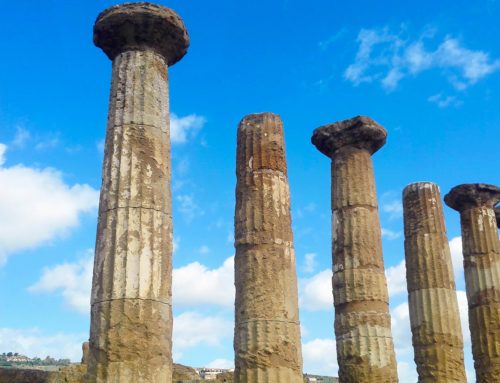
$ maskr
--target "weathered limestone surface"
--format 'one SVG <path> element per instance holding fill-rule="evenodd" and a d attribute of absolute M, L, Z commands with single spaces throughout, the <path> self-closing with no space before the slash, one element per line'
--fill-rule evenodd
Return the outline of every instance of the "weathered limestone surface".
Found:
<path fill-rule="evenodd" d="M 466 383 L 463 347 L 463 340 L 450 251 L 446 231 L 440 194 L 438 186 L 429 182 L 420 182 L 408 185 L 403 192 L 406 270 L 409 299 L 410 318 L 415 358 L 420 383 Z"/>
<path fill-rule="evenodd" d="M 302 383 L 302 364 L 295 255 L 291 227 L 290 200 L 282 122 L 277 115 L 269 113 L 247 115 L 239 124 L 237 147 L 237 177 L 235 223 L 235 279 L 236 293 L 235 312 L 236 318 L 234 342 L 235 356 L 235 382 L 276 383 Z"/>
<path fill-rule="evenodd" d="M 500 229 L 500 206 L 496 206 L 494 210 L 495 212 L 497 223 L 497 225 Z"/>
<path fill-rule="evenodd" d="M 388 302 L 387 282 L 385 277 L 381 241 L 381 233 L 371 155 L 385 144 L 386 132 L 384 128 L 368 117 L 355 117 L 355 118 L 320 127 L 314 131 L 312 142 L 321 152 L 331 158 L 333 230 L 333 290 L 335 310 L 335 329 L 340 381 L 344 383 L 363 383 L 398 382 Z"/>
<path fill-rule="evenodd" d="M 147 3 L 128 3 L 109 8 L 99 15 L 94 26 L 94 43 L 104 51 L 113 62 L 112 78 L 99 213 L 91 302 L 91 323 L 89 363 L 89 382 L 135 382 L 139 383 L 172 382 L 171 336 L 172 332 L 171 288 L 172 222 L 171 209 L 169 108 L 167 67 L 178 61 L 186 52 L 189 40 L 182 20 L 172 11 L 161 6 Z"/>
<path fill-rule="evenodd" d="M 498 234 L 498 228 L 493 207 L 500 199 L 500 188 L 492 185 L 482 184 L 465 184 L 454 187 L 445 197 L 445 201 L 448 206 L 460 212 L 466 288 L 469 310 L 469 324 L 477 383 L 485 383 L 498 382 L 500 375 L 500 242 Z"/>

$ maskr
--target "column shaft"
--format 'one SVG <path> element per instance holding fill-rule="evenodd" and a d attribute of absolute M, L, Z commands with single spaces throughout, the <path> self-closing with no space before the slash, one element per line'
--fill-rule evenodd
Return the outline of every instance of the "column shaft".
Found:
<path fill-rule="evenodd" d="M 410 318 L 415 359 L 420 383 L 466 383 L 463 347 L 463 340 L 450 251 L 447 238 L 439 189 L 434 183 L 416 183 L 408 186 L 403 193 L 406 270 L 409 299 Z"/>
<path fill-rule="evenodd" d="M 290 210 L 290 197 L 286 165 L 282 123 L 278 116 L 269 113 L 246 116 L 240 124 L 238 131 L 235 227 L 235 279 L 236 293 L 235 312 L 236 318 L 234 344 L 235 354 L 235 382 L 276 383 L 298 383 L 303 381 L 297 284 Z"/>
<path fill-rule="evenodd" d="M 397 373 L 388 303 L 387 283 L 385 277 L 381 241 L 381 235 L 371 155 L 367 150 L 346 146 L 337 150 L 332 158 L 332 201 L 333 223 L 333 287 L 335 310 L 335 327 L 340 381 L 344 383 L 360 383 L 397 382 Z"/>
<path fill-rule="evenodd" d="M 489 383 L 498 381 L 500 374 L 500 244 L 494 210 L 488 206 L 472 207 L 461 211 L 461 219 L 464 265 L 466 287 L 469 309 L 469 322 L 476 375 L 478 383 Z"/>
<path fill-rule="evenodd" d="M 100 203 L 91 304 L 91 322 L 89 374 L 97 382 L 170 382 L 172 375 L 171 345 L 172 323 L 171 300 L 171 276 L 172 232 L 170 178 L 170 149 L 167 66 L 164 58 L 151 50 L 130 50 L 117 55 L 113 61 L 113 71 Z"/>

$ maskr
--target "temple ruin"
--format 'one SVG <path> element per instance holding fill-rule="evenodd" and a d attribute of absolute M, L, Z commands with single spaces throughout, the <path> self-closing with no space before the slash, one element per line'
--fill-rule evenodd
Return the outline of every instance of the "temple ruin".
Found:
<path fill-rule="evenodd" d="M 174 11 L 159 5 L 140 2 L 113 6 L 100 13 L 94 25 L 94 42 L 112 62 L 112 76 L 97 230 L 94 270 L 92 285 L 90 341 L 82 346 L 82 363 L 57 372 L 0 370 L 0 382 L 95 383 L 171 383 L 174 377 L 192 377 L 194 370 L 172 363 L 172 213 L 168 68 L 183 58 L 189 46 L 189 36 L 182 20 Z M 235 230 L 235 319 L 234 338 L 235 366 L 234 381 L 240 383 L 298 383 L 303 381 L 297 280 L 283 124 L 279 116 L 271 112 L 246 115 L 238 126 L 237 136 Z M 358 117 L 322 126 L 314 131 L 311 141 L 319 151 L 331 159 L 332 259 L 332 288 L 335 313 L 334 328 L 340 383 L 398 383 L 396 359 L 393 341 L 372 155 L 386 144 L 386 129 L 369 117 Z M 409 184 L 403 192 L 406 274 L 415 360 L 420 383 L 465 383 L 464 352 L 454 277 L 439 188 L 429 181 Z M 473 355 L 478 383 L 500 382 L 500 205 L 500 187 L 484 184 L 464 184 L 454 187 L 444 198 L 447 205 L 460 213 L 465 277 Z"/>

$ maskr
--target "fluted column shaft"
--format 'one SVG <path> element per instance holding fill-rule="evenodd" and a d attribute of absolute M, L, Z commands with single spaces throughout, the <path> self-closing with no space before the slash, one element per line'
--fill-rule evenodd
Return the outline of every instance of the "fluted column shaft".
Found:
<path fill-rule="evenodd" d="M 494 211 L 491 207 L 483 206 L 466 209 L 460 213 L 461 221 L 465 279 L 469 310 L 469 324 L 471 335 L 472 349 L 478 383 L 488 383 L 497 381 L 500 376 L 500 245 Z"/>
<path fill-rule="evenodd" d="M 131 50 L 117 55 L 113 61 L 113 70 L 98 225 L 91 305 L 91 342 L 90 373 L 97 382 L 169 382 L 172 375 L 171 344 L 172 325 L 171 290 L 172 219 L 171 215 L 169 119 L 167 66 L 164 58 L 151 50 Z"/>
<path fill-rule="evenodd" d="M 463 347 L 463 339 L 451 257 L 446 231 L 440 194 L 438 186 L 427 181 L 408 185 L 403 192 L 406 271 L 409 299 L 410 318 L 415 359 L 420 383 L 466 383 Z"/>
<path fill-rule="evenodd" d="M 269 113 L 245 116 L 238 127 L 236 204 L 235 219 L 235 281 L 236 291 L 235 314 L 236 318 L 234 342 L 235 356 L 235 382 L 256 383 L 298 383 L 303 381 L 296 269 L 291 224 L 290 201 L 282 123 L 279 116 Z"/>
<path fill-rule="evenodd" d="M 331 159 L 332 222 L 333 292 L 335 311 L 335 330 L 340 382 L 345 383 L 384 383 L 397 382 L 397 368 L 391 329 L 387 284 L 385 275 L 381 241 L 381 234 L 372 161 L 371 155 L 385 145 L 387 133 L 383 127 L 369 117 L 358 116 L 351 119 L 337 122 L 320 127 L 315 130 L 311 140 L 318 150 Z"/>
<path fill-rule="evenodd" d="M 485 383 L 498 382 L 500 375 L 500 243 L 494 207 L 500 200 L 500 188 L 493 185 L 479 183 L 477 184 L 464 184 L 454 187 L 445 197 L 445 203 L 460 213 L 465 279 L 469 313 L 469 323 L 476 376 L 477 383 Z"/>
<path fill-rule="evenodd" d="M 391 331 L 391 323 L 388 304 L 388 294 L 384 268 L 381 241 L 381 235 L 371 154 L 366 150 L 350 147 L 343 147 L 337 151 L 332 160 L 332 202 L 333 224 L 333 288 L 335 311 L 335 328 L 340 380 L 345 383 L 378 382 L 397 382 L 396 362 Z"/>

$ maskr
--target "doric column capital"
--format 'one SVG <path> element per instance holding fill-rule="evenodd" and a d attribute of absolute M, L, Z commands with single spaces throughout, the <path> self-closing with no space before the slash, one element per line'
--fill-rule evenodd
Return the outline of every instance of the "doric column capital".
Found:
<path fill-rule="evenodd" d="M 496 217 L 497 223 L 497 225 L 500 229 L 500 205 L 494 208 L 494 209 Z"/>
<path fill-rule="evenodd" d="M 493 208 L 494 205 L 500 201 L 500 188 L 493 185 L 479 183 L 477 184 L 463 184 L 453 187 L 444 199 L 445 203 L 451 208 L 460 212 L 477 207 L 484 207 Z"/>
<path fill-rule="evenodd" d="M 334 156 L 336 151 L 344 147 L 352 147 L 367 150 L 371 155 L 378 150 L 385 144 L 387 135 L 385 128 L 369 117 L 362 116 L 358 116 L 353 118 L 322 126 L 314 130 L 311 141 L 320 152 L 331 158 Z"/>
<path fill-rule="evenodd" d="M 169 8 L 145 2 L 127 3 L 110 7 L 99 14 L 94 25 L 94 44 L 102 49 L 112 61 L 120 53 L 129 50 L 141 50 L 150 49 L 163 56 L 169 66 L 173 65 L 186 54 L 189 44 L 189 37 L 185 26 L 181 18 Z"/>

